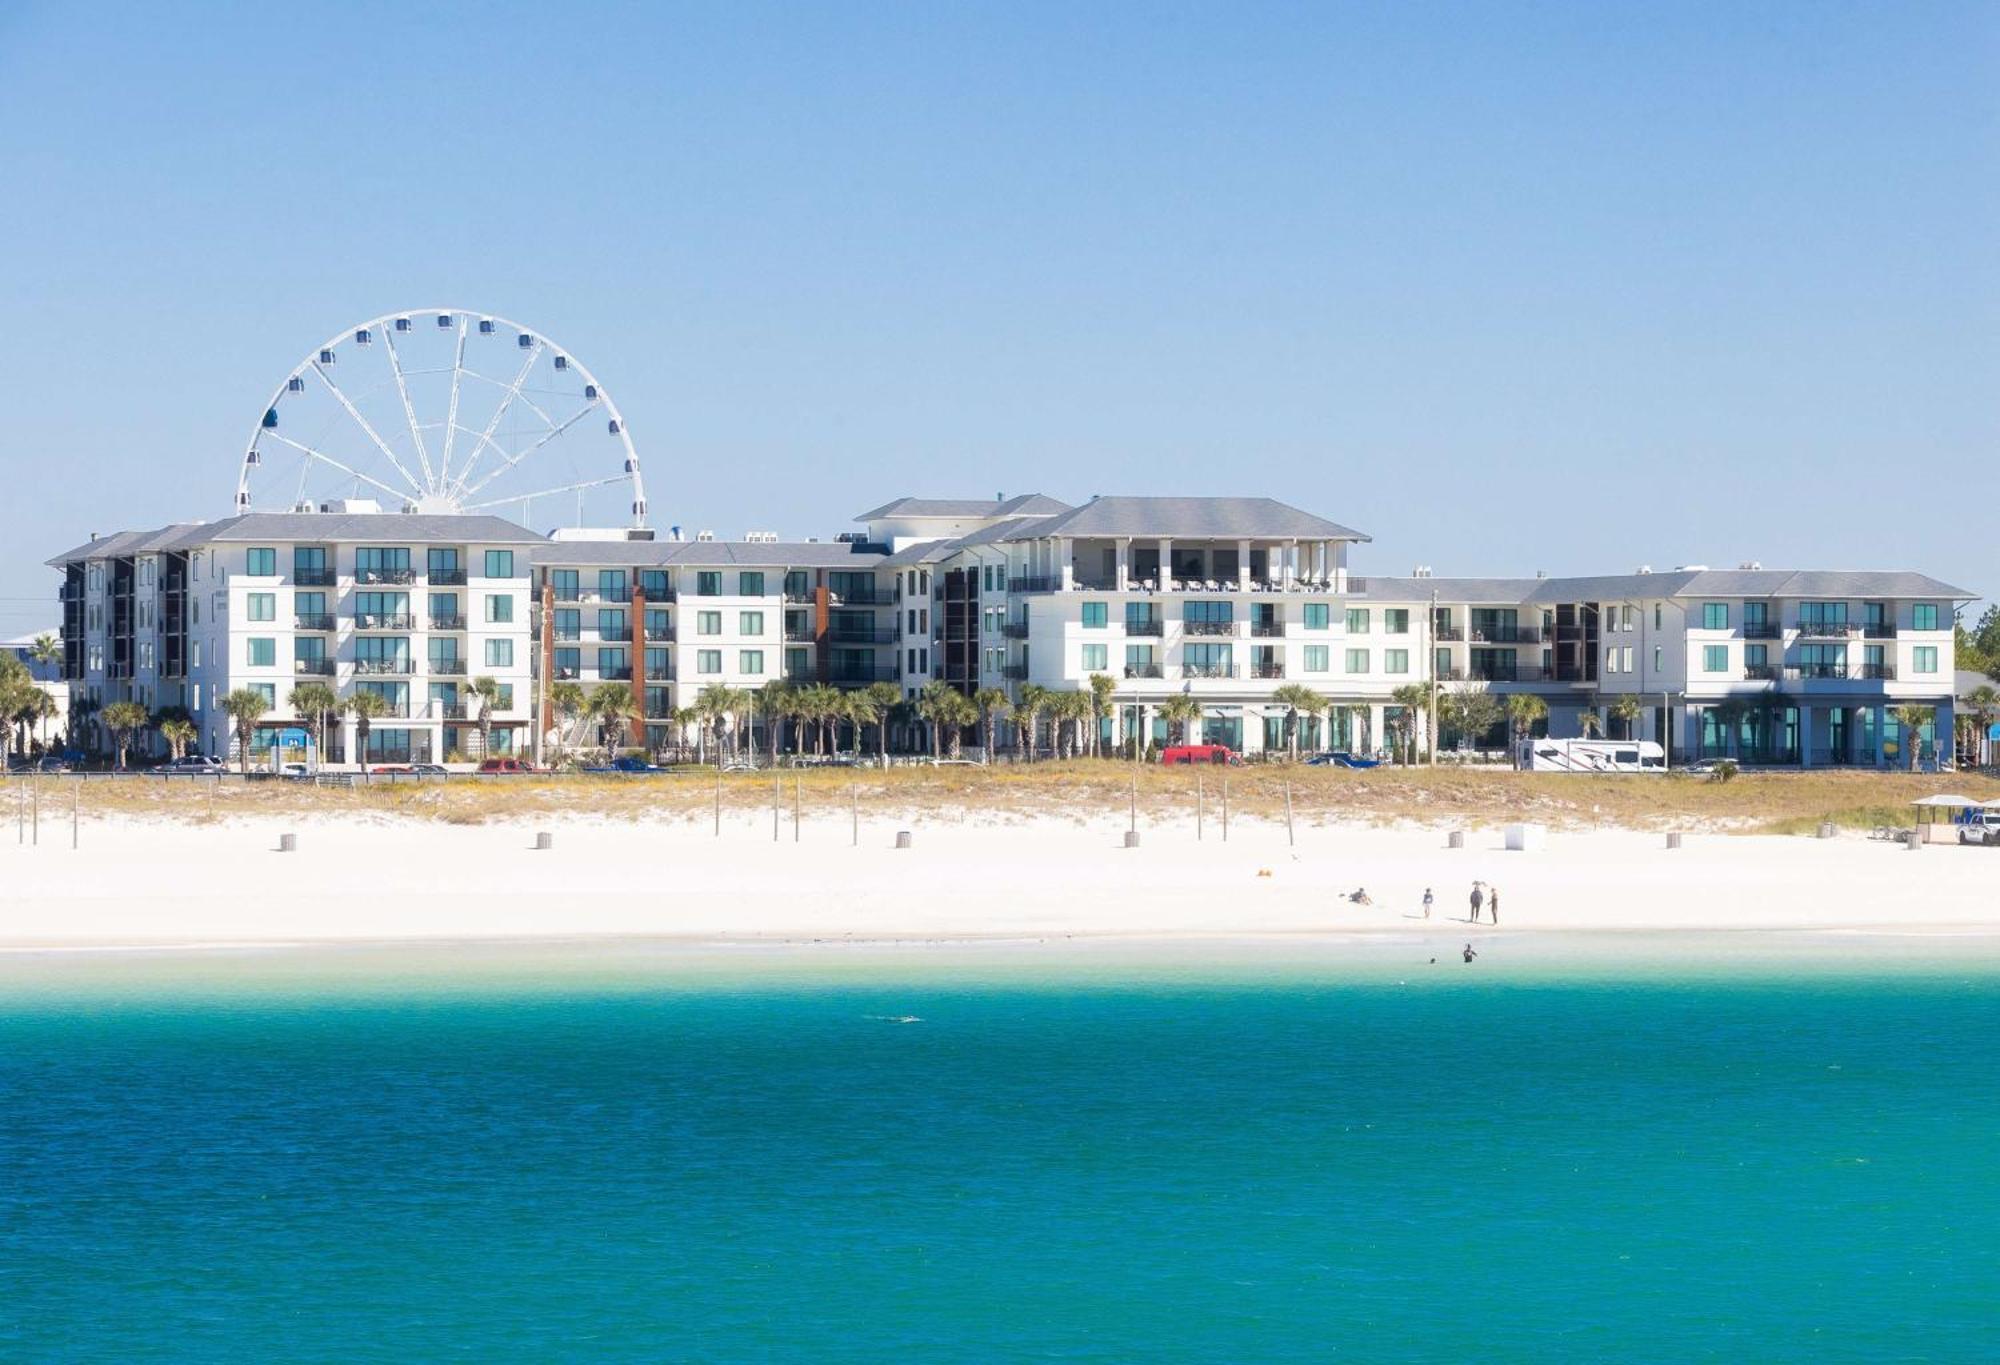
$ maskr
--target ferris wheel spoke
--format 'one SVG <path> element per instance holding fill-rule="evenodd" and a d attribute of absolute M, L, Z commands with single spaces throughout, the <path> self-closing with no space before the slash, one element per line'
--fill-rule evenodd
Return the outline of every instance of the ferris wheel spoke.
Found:
<path fill-rule="evenodd" d="M 297 450 L 312 460 L 317 460 L 361 481 L 365 482 L 398 499 L 408 496 L 407 491 L 397 489 L 338 460 L 312 447 L 284 436 L 274 431 L 265 431 L 265 437 Z M 305 480 L 302 471 L 299 488 L 302 500 Z"/>
<path fill-rule="evenodd" d="M 457 427 L 456 419 L 459 407 L 469 318 L 462 317 L 458 324 L 449 400 L 440 459 L 435 485 L 436 491 L 441 494 L 449 487 L 449 469 Z"/>
<path fill-rule="evenodd" d="M 464 505 L 464 511 L 480 511 L 544 498 L 624 482 L 628 479 L 629 475 L 620 474 L 612 476 L 541 489 L 533 492 L 513 494 L 481 503 Z"/>
<path fill-rule="evenodd" d="M 414 405 L 411 399 L 404 371 L 394 341 L 394 329 L 385 329 L 382 335 L 397 387 L 411 432 L 416 452 L 424 474 L 425 491 L 435 491 L 435 481 L 432 475 L 427 449 L 420 430 Z"/>
<path fill-rule="evenodd" d="M 421 497 L 425 491 L 366 418 L 326 372 L 322 364 L 316 360 L 311 363 L 311 368 L 331 393 L 389 462 L 408 484 L 410 493 Z"/>
<path fill-rule="evenodd" d="M 496 478 L 508 472 L 551 441 L 559 437 L 570 427 L 600 405 L 599 400 L 592 400 L 559 425 L 552 424 L 550 429 L 524 450 L 511 457 L 507 457 L 502 467 L 487 475 L 477 483 L 462 490 L 462 496 L 473 496 Z"/>
<path fill-rule="evenodd" d="M 543 343 L 537 338 L 528 349 L 528 353 L 480 436 L 479 444 L 465 467 L 452 486 L 447 489 L 445 496 L 459 496 L 486 448 L 500 449 L 491 440 L 511 404 L 529 375 L 543 348 Z"/>

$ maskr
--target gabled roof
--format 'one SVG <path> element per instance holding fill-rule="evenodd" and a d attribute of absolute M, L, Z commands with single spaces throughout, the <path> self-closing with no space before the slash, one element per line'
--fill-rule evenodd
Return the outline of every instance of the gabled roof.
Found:
<path fill-rule="evenodd" d="M 1042 494 L 1026 494 L 1007 499 L 930 499 L 903 497 L 857 515 L 854 520 L 867 521 L 891 517 L 953 519 L 1003 517 L 1021 515 L 1051 515 L 1071 510 L 1070 505 Z"/>
<path fill-rule="evenodd" d="M 986 526 L 960 537 L 921 542 L 908 546 L 884 559 L 881 566 L 892 568 L 940 562 L 959 552 L 1032 536 L 1035 532 L 1023 529 L 1050 519 L 1042 516 L 1016 518 Z"/>
<path fill-rule="evenodd" d="M 1427 601 L 1434 590 L 1444 602 L 1485 602 L 1547 605 L 1585 601 L 1670 598 L 1930 599 L 1970 599 L 1976 595 L 1915 572 L 1900 571 L 1678 570 L 1651 573 L 1520 579 L 1496 578 L 1381 578 L 1367 575 L 1365 596 L 1375 599 Z"/>
<path fill-rule="evenodd" d="M 1476 603 L 1524 603 L 1544 581 L 1536 579 L 1462 578 L 1425 577 L 1417 578 L 1389 578 L 1372 575 L 1353 575 L 1366 586 L 1363 591 L 1351 594 L 1356 597 L 1391 602 L 1427 603 L 1434 591 L 1441 603 L 1453 604 Z"/>
<path fill-rule="evenodd" d="M 1370 540 L 1367 535 L 1269 498 L 1217 497 L 1098 497 L 1080 508 L 1012 531 L 1009 540 L 1044 537 L 1157 536 L 1222 539 L 1242 538 Z"/>
<path fill-rule="evenodd" d="M 303 541 L 516 544 L 543 544 L 547 538 L 504 518 L 475 514 L 355 513 L 275 513 L 251 512 L 189 529 L 172 548 L 190 548 L 209 543 L 235 543 L 265 541 Z"/>
<path fill-rule="evenodd" d="M 1979 595 L 1913 571 L 1833 570 L 1743 570 L 1694 572 L 1691 582 L 1681 591 L 1686 595 L 1810 598 L 1946 598 L 1972 600 Z"/>
<path fill-rule="evenodd" d="M 870 571 L 883 561 L 880 554 L 856 550 L 844 542 L 778 542 L 567 540 L 540 545 L 530 554 L 533 563 L 543 566 L 666 567 L 829 568 Z"/>

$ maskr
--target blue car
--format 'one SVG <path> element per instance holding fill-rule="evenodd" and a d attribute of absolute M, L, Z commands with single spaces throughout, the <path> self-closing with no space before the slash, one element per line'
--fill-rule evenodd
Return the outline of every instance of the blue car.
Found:
<path fill-rule="evenodd" d="M 643 759 L 629 756 L 620 756 L 607 764 L 589 767 L 584 770 L 590 772 L 643 773 L 658 773 L 666 770 Z"/>
<path fill-rule="evenodd" d="M 1381 766 L 1381 760 L 1358 756 L 1345 751 L 1317 754 L 1307 761 L 1309 766 L 1338 766 L 1358 770 L 1372 769 Z"/>

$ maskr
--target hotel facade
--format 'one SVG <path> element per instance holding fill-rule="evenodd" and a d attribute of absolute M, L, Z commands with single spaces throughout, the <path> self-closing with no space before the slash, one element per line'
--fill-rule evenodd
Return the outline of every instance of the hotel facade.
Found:
<path fill-rule="evenodd" d="M 1952 733 L 1955 610 L 1976 595 L 1915 572 L 1681 568 L 1578 578 L 1380 577 L 1349 572 L 1365 534 L 1268 498 L 1098 497 L 1080 506 L 1030 494 L 1008 499 L 899 499 L 859 514 L 861 529 L 822 543 L 572 529 L 541 535 L 498 517 L 391 512 L 357 501 L 98 537 L 57 556 L 65 681 L 83 735 L 105 703 L 128 699 L 195 719 L 203 752 L 228 756 L 236 740 L 220 699 L 241 687 L 265 694 L 255 749 L 301 723 L 288 698 L 303 681 L 382 698 L 364 744 L 350 715 L 328 736 L 323 760 L 344 765 L 538 755 L 581 738 L 550 703 L 551 683 L 630 686 L 656 748 L 704 687 L 758 688 L 774 680 L 852 688 L 887 682 L 908 700 L 935 678 L 963 691 L 1079 690 L 1100 674 L 1116 685 L 1106 740 L 1165 739 L 1161 707 L 1177 694 L 1200 701 L 1194 735 L 1250 754 L 1283 746 L 1287 709 L 1273 694 L 1300 683 L 1329 702 L 1302 730 L 1308 750 L 1380 750 L 1415 686 L 1538 695 L 1552 736 L 1576 736 L 1591 712 L 1611 735 L 1667 742 L 1677 760 L 1720 755 L 1767 764 L 1883 766 L 1905 752 L 1895 708 L 1929 707 L 1923 752 Z M 496 683 L 483 747 L 473 678 Z M 923 743 L 907 718 L 891 726 L 899 744 Z"/>

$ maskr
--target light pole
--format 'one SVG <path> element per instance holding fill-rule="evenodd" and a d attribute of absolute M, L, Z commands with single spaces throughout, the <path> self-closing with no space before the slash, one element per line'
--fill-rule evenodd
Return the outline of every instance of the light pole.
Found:
<path fill-rule="evenodd" d="M 1438 591 L 1433 587 L 1430 598 L 1430 611 L 1427 632 L 1427 652 L 1429 656 L 1429 671 L 1431 675 L 1430 700 L 1427 737 L 1428 755 L 1428 766 L 1435 767 L 1438 747 L 1437 740 L 1437 727 L 1439 692 L 1436 639 L 1437 613 L 1439 601 Z"/>

